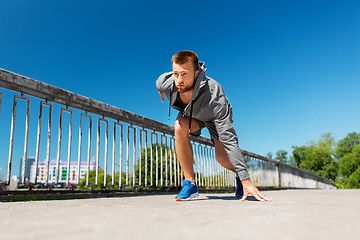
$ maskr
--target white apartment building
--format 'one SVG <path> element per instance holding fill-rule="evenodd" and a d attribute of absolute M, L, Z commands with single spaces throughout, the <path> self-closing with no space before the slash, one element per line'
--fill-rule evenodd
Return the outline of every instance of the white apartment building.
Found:
<path fill-rule="evenodd" d="M 70 162 L 70 168 L 69 183 L 71 184 L 75 184 L 78 182 L 79 176 L 81 180 L 82 179 L 86 177 L 85 176 L 87 172 L 87 162 L 83 160 L 80 164 L 80 177 L 78 174 L 79 173 L 78 168 L 78 162 Z M 37 183 L 45 183 L 46 169 L 46 163 L 44 162 L 39 162 L 38 165 Z M 60 161 L 59 168 L 59 175 L 58 183 L 66 183 L 67 167 L 67 162 Z M 54 161 L 50 161 L 49 166 L 48 179 L 48 183 L 55 183 L 56 171 L 56 162 Z M 34 183 L 35 177 L 35 162 L 31 165 L 30 176 L 30 181 Z M 93 162 L 90 162 L 90 170 L 94 170 L 96 165 L 95 166 L 95 161 L 91 161 Z"/>

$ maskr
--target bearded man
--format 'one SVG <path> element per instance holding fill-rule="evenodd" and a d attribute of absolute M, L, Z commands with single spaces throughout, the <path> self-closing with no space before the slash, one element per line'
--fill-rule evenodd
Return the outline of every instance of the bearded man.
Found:
<path fill-rule="evenodd" d="M 214 143 L 216 159 L 222 166 L 236 173 L 237 186 L 236 197 L 242 197 L 240 201 L 244 201 L 248 195 L 252 195 L 258 200 L 263 202 L 271 200 L 262 195 L 256 187 L 251 182 L 244 160 L 243 156 L 238 144 L 238 138 L 233 126 L 232 115 L 232 107 L 225 95 L 223 89 L 219 83 L 205 75 L 206 69 L 204 62 L 198 62 L 198 58 L 197 54 L 191 51 L 180 51 L 173 56 L 171 60 L 173 71 L 161 75 L 155 83 L 163 103 L 165 94 L 168 99 L 171 107 L 179 111 L 174 125 L 175 133 L 175 145 L 176 151 L 184 176 L 180 193 L 174 198 L 178 201 L 187 201 L 199 195 L 194 178 L 193 159 L 193 155 L 192 146 L 189 139 L 189 134 L 196 136 L 201 135 L 201 129 L 206 127 L 209 131 L 211 138 Z"/>

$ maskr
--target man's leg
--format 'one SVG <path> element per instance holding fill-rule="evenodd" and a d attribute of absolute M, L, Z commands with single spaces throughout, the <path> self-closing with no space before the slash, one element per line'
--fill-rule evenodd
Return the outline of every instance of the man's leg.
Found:
<path fill-rule="evenodd" d="M 213 139 L 215 144 L 215 153 L 217 161 L 221 164 L 219 165 L 221 165 L 227 169 L 232 171 L 236 173 L 236 172 L 232 164 L 229 159 L 227 154 L 220 140 Z"/>
<path fill-rule="evenodd" d="M 175 145 L 176 151 L 182 170 L 183 170 L 185 179 L 189 180 L 193 183 L 195 182 L 194 180 L 193 157 L 193 153 L 192 146 L 189 139 L 189 118 L 184 116 L 180 113 L 179 113 L 175 122 L 174 129 L 175 127 Z M 192 119 L 191 128 L 191 132 L 195 132 L 200 129 L 199 125 L 196 120 Z"/>

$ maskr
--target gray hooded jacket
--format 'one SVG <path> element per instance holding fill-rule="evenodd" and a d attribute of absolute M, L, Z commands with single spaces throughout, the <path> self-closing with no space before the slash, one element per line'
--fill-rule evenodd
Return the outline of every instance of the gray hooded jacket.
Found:
<path fill-rule="evenodd" d="M 187 105 L 183 111 L 174 105 L 177 97 L 177 89 L 174 83 L 173 72 L 163 73 L 158 79 L 156 83 L 156 87 L 160 92 L 165 94 L 169 101 L 171 107 L 182 112 L 186 117 L 193 118 L 204 123 L 210 133 L 212 138 L 219 139 L 226 150 L 227 154 L 239 177 L 242 180 L 248 179 L 249 175 L 245 164 L 243 156 L 238 144 L 238 139 L 232 123 L 232 107 L 225 95 L 221 85 L 211 78 L 205 76 L 206 68 L 204 62 L 199 62 L 198 68 L 199 70 L 199 75 L 195 83 L 191 102 Z"/>

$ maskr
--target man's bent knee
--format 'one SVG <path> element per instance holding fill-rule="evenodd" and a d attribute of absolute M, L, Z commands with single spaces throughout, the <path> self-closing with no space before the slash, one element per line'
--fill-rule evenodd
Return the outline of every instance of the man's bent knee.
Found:
<path fill-rule="evenodd" d="M 177 118 L 175 121 L 174 127 L 175 131 L 175 134 L 179 134 L 186 133 L 188 132 L 189 118 L 180 116 L 179 114 Z"/>
<path fill-rule="evenodd" d="M 176 120 L 175 121 L 174 127 L 175 131 L 175 134 L 179 134 L 184 133 L 188 134 L 189 132 L 189 120 L 191 120 L 187 117 L 185 117 L 180 113 L 179 113 Z M 191 129 L 190 133 L 198 131 L 200 129 L 199 125 L 196 120 L 192 119 L 191 128 Z"/>

